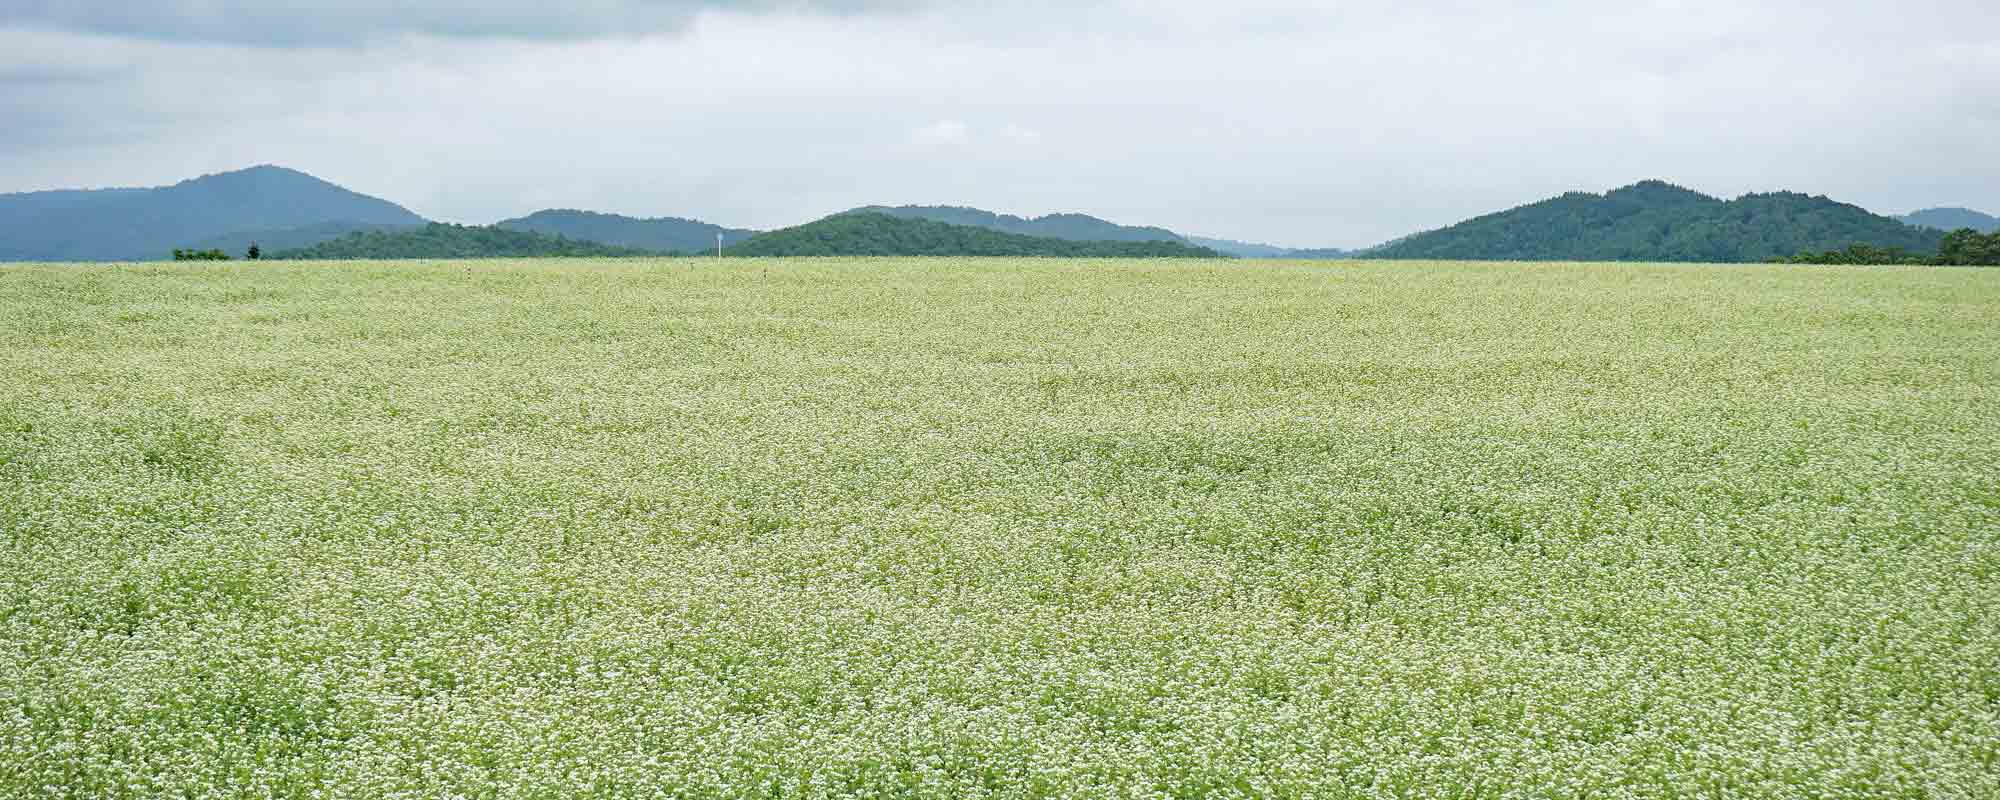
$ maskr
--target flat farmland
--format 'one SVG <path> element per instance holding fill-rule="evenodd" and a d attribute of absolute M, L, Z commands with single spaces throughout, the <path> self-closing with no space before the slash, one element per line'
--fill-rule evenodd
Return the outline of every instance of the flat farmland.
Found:
<path fill-rule="evenodd" d="M 1751 266 L 877 259 L 0 266 L 0 797 L 554 797 L 2000 797 L 2000 270 Z"/>

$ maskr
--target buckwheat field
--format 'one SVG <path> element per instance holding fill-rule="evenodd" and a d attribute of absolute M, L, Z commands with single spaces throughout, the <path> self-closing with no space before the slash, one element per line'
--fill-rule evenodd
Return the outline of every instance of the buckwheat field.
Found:
<path fill-rule="evenodd" d="M 0 267 L 0 797 L 1859 797 L 2000 797 L 2000 269 L 1505 264 L 672 259 L 528 262 Z"/>

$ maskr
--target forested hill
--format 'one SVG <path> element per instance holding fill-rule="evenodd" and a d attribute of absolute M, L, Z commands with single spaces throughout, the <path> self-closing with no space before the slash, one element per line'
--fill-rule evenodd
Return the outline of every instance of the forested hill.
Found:
<path fill-rule="evenodd" d="M 1838 250 L 1856 244 L 1918 252 L 1935 252 L 1943 236 L 1940 231 L 1915 227 L 1828 199 L 1787 192 L 1747 195 L 1728 202 L 1659 181 L 1647 181 L 1604 194 L 1574 193 L 1471 220 L 1444 229 L 1417 234 L 1367 252 L 1366 257 L 1398 259 L 1756 262 L 1808 252 Z"/>
<path fill-rule="evenodd" d="M 371 260 L 524 257 L 594 257 L 650 255 L 648 251 L 525 231 L 512 231 L 494 227 L 432 223 L 423 227 L 405 230 L 359 232 L 311 246 L 277 253 L 272 258 L 290 260 Z"/>
<path fill-rule="evenodd" d="M 896 207 L 870 206 L 857 209 L 847 213 L 874 213 L 909 219 L 920 219 L 1023 235 L 1081 241 L 1159 241 L 1184 242 L 1184 238 L 1171 231 L 1156 227 L 1124 226 L 1084 214 L 1069 213 L 1053 214 L 1031 219 L 966 207 L 912 205 Z"/>
<path fill-rule="evenodd" d="M 761 234 L 724 251 L 731 256 L 1017 256 L 1146 258 L 1169 257 L 1221 257 L 1217 252 L 1176 241 L 1082 241 L 1012 234 L 978 227 L 864 212 L 847 212 L 805 225 Z"/>
<path fill-rule="evenodd" d="M 502 221 L 496 226 L 509 230 L 526 231 L 652 251 L 689 253 L 712 252 L 719 233 L 725 244 L 737 243 L 756 235 L 757 231 L 727 228 L 702 221 L 669 217 L 645 219 L 586 211 L 562 209 L 540 211 L 525 217 Z"/>
<path fill-rule="evenodd" d="M 1993 233 L 2000 230 L 2000 218 L 1967 208 L 1932 208 L 1911 213 L 1900 218 L 1903 222 L 1912 225 L 1936 229 L 1942 231 L 1952 231 L 1969 228 L 1982 233 Z"/>
<path fill-rule="evenodd" d="M 199 251 L 218 250 L 239 257 L 254 243 L 262 252 L 271 253 L 304 248 L 359 232 L 372 231 L 406 231 L 421 227 L 426 223 L 391 225 L 344 222 L 328 222 L 294 228 L 238 232 L 195 241 L 187 249 Z"/>

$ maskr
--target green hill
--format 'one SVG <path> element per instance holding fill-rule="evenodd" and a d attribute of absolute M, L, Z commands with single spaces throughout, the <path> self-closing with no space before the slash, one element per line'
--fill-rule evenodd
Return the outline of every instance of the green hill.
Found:
<path fill-rule="evenodd" d="M 431 223 L 419 229 L 358 232 L 309 247 L 289 250 L 275 254 L 270 258 L 290 260 L 372 260 L 519 257 L 600 257 L 653 255 L 647 251 L 524 231 L 512 231 L 494 227 Z"/>
<path fill-rule="evenodd" d="M 189 249 L 201 251 L 218 250 L 240 258 L 251 244 L 257 244 L 263 252 L 271 253 L 308 247 L 359 232 L 379 231 L 383 232 L 406 231 L 422 225 L 367 224 L 341 221 L 284 229 L 239 232 L 193 242 Z"/>
<path fill-rule="evenodd" d="M 1033 218 L 1002 214 L 967 207 L 910 205 L 897 207 L 871 206 L 855 209 L 848 213 L 874 213 L 909 219 L 920 219 L 1022 235 L 1078 241 L 1158 241 L 1185 242 L 1184 238 L 1171 231 L 1156 227 L 1124 226 L 1084 214 L 1062 213 Z"/>
<path fill-rule="evenodd" d="M 1080 241 L 1179 242 L 1215 251 L 1220 255 L 1248 258 L 1335 259 L 1354 257 L 1350 251 L 1331 248 L 1293 249 L 1258 243 L 1183 235 L 1160 227 L 1122 225 L 1084 214 L 1061 213 L 1029 218 L 997 213 L 969 207 L 908 205 L 899 207 L 871 206 L 856 209 L 847 213 L 876 213 L 910 219 L 922 219 L 1022 235 Z"/>
<path fill-rule="evenodd" d="M 1174 241 L 1080 241 L 1005 233 L 984 228 L 868 212 L 847 212 L 801 226 L 761 234 L 724 251 L 731 256 L 1017 256 L 1139 258 L 1173 257 L 1220 258 L 1219 252 Z"/>
<path fill-rule="evenodd" d="M 1969 228 L 1982 233 L 1993 233 L 2000 230 L 2000 218 L 1966 208 L 1932 208 L 1911 213 L 1898 218 L 1907 224 L 1944 231 L 1952 231 Z"/>
<path fill-rule="evenodd" d="M 570 209 L 542 210 L 526 217 L 502 221 L 496 226 L 508 230 L 525 231 L 653 251 L 690 253 L 713 252 L 718 234 L 722 235 L 725 244 L 741 242 L 759 233 L 752 230 L 728 228 L 696 220 L 666 217 L 646 219 Z"/>
<path fill-rule="evenodd" d="M 354 192 L 303 173 L 271 165 L 191 179 L 171 186 L 144 189 L 68 190 L 0 195 L 0 261 L 88 261 L 167 259 L 175 248 L 194 246 L 242 232 L 283 231 L 336 222 L 355 225 L 423 225 L 425 219 L 394 203 Z"/>
<path fill-rule="evenodd" d="M 1786 192 L 1748 195 L 1728 202 L 1659 181 L 1647 181 L 1604 194 L 1574 193 L 1471 220 L 1444 229 L 1417 234 L 1367 252 L 1366 257 L 1396 259 L 1756 262 L 1808 252 L 1836 250 L 1856 244 L 1926 253 L 1936 251 L 1943 234 L 1827 199 Z"/>

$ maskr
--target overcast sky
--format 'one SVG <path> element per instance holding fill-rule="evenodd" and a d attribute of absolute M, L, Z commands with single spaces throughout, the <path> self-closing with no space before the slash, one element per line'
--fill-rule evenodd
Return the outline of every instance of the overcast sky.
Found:
<path fill-rule="evenodd" d="M 2000 214 L 2000 4 L 1992 1 L 1608 2 L 1303 2 L 1299 0 L 1064 2 L 605 0 L 0 0 L 0 191 L 157 184 L 265 162 L 294 167 L 442 220 L 484 223 L 550 206 L 693 217 L 739 227 L 782 227 L 862 204 L 957 204 L 1029 215 L 1070 210 L 1188 233 L 1305 246 L 1361 246 L 1573 189 L 1600 191 L 1654 176 L 1721 196 L 1782 188 L 1826 195 L 1886 213 L 1955 204 Z"/>

